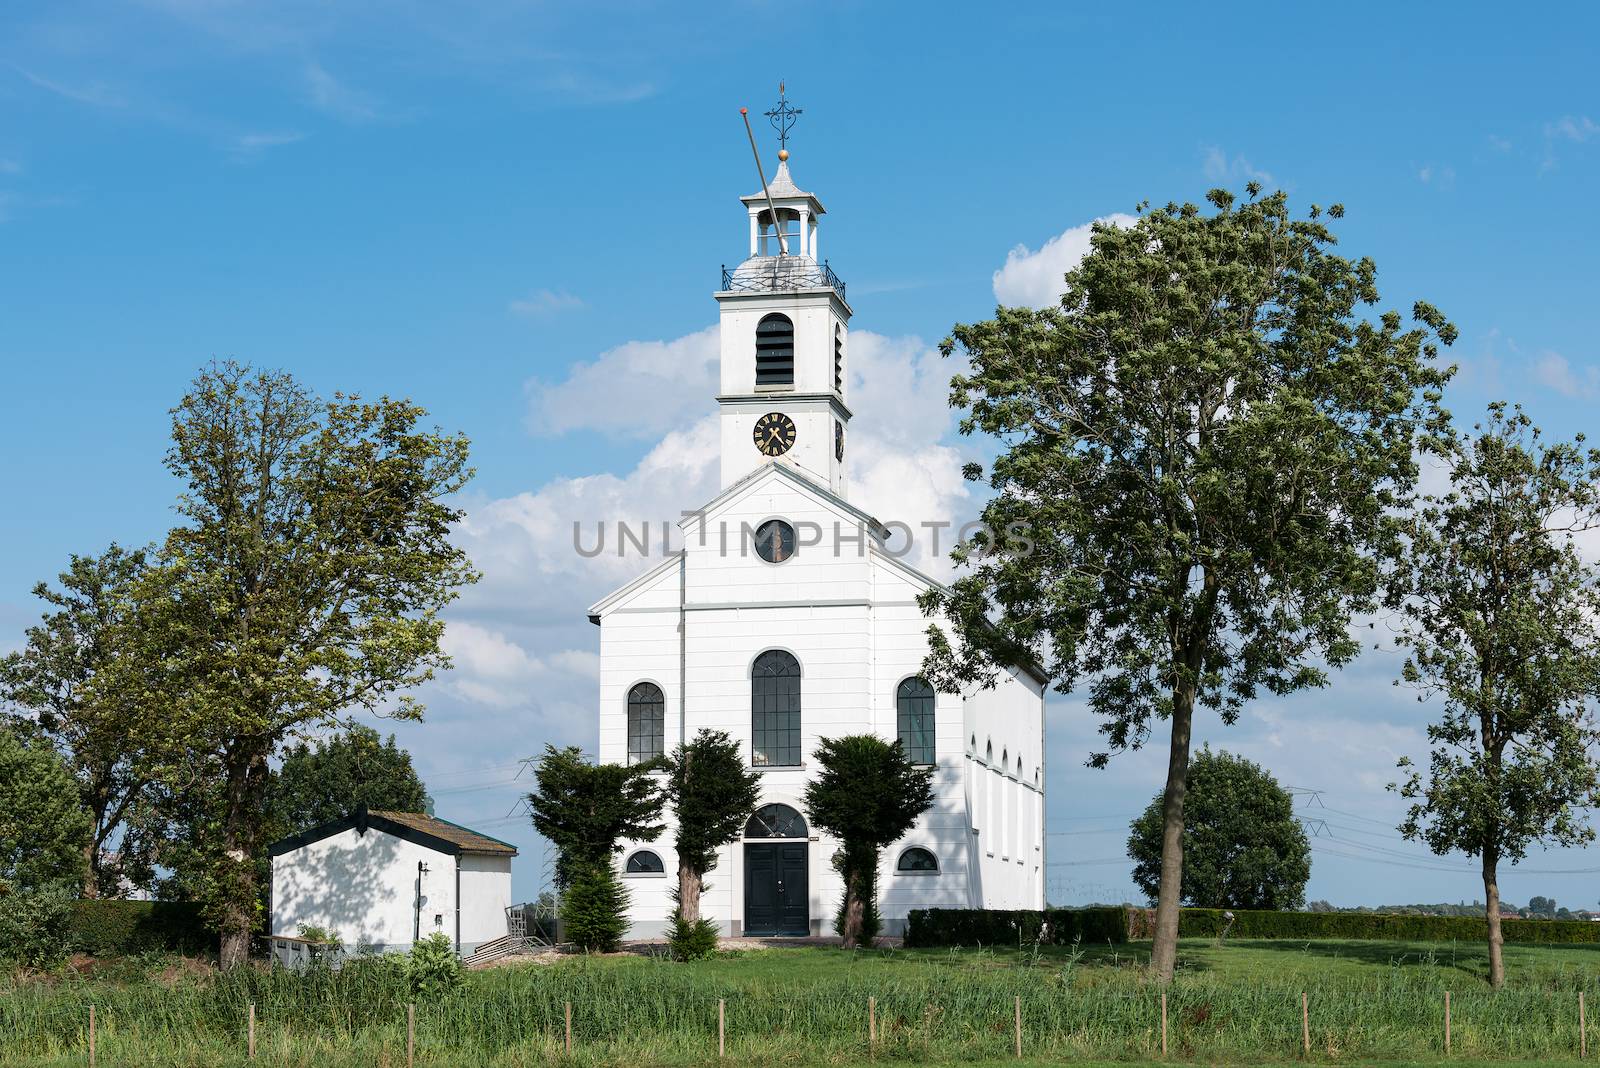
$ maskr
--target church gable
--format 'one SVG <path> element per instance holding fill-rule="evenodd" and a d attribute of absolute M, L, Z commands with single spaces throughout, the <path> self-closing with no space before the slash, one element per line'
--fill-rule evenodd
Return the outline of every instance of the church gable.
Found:
<path fill-rule="evenodd" d="M 622 608 L 643 609 L 665 609 L 676 608 L 680 601 L 680 574 L 683 562 L 682 553 L 674 553 L 665 560 L 625 585 L 612 592 L 590 607 L 587 614 L 590 622 L 598 624 L 602 617 Z"/>

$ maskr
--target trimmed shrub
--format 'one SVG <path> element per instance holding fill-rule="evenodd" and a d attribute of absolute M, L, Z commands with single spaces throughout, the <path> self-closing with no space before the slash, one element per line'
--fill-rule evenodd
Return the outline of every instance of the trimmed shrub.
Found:
<path fill-rule="evenodd" d="M 69 941 L 73 950 L 94 956 L 105 957 L 160 951 L 188 954 L 204 953 L 214 948 L 215 937 L 202 920 L 199 903 L 193 902 L 135 901 L 116 899 L 75 900 L 68 923 Z"/>
<path fill-rule="evenodd" d="M 629 896 L 610 864 L 584 866 L 577 872 L 571 885 L 564 893 L 561 904 L 561 919 L 564 936 L 585 951 L 612 952 L 616 950 L 628 927 L 626 912 Z"/>
<path fill-rule="evenodd" d="M 690 961 L 708 958 L 716 951 L 718 944 L 718 929 L 715 923 L 703 918 L 692 924 L 685 924 L 675 909 L 666 935 L 672 958 L 681 961 Z"/>
<path fill-rule="evenodd" d="M 1027 946 L 1037 942 L 1049 945 L 1071 944 L 1080 940 L 1087 943 L 1122 943 L 1127 941 L 1127 912 L 1122 907 L 1097 907 L 1081 909 L 1020 910 L 921 909 L 909 912 L 904 942 L 907 947 L 920 947 L 954 945 Z"/>
<path fill-rule="evenodd" d="M 1488 921 L 1481 917 L 1453 917 L 1357 912 L 1320 913 L 1258 910 L 1233 910 L 1234 921 L 1227 933 L 1229 938 L 1254 939 L 1348 939 L 1412 941 L 1486 941 Z M 1525 920 L 1502 920 L 1503 937 L 1507 943 L 1581 944 L 1600 943 L 1600 923 L 1582 921 Z M 1185 908 L 1180 915 L 1180 937 L 1217 937 L 1227 924 L 1220 909 Z"/>

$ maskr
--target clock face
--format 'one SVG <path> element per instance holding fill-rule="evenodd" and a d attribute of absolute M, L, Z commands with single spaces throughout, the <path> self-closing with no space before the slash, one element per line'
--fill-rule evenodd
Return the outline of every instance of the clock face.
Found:
<path fill-rule="evenodd" d="M 755 422 L 753 433 L 753 441 L 758 451 L 767 456 L 774 457 L 784 454 L 792 447 L 796 439 L 796 428 L 792 419 L 783 413 L 772 412 L 764 415 Z"/>
<path fill-rule="evenodd" d="M 844 455 L 844 440 L 845 434 L 843 425 L 841 421 L 835 420 L 835 446 L 836 460 L 842 462 Z"/>

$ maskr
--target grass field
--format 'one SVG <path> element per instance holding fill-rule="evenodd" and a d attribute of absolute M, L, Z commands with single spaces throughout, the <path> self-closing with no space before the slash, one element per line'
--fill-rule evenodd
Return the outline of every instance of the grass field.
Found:
<path fill-rule="evenodd" d="M 1014 1064 L 1014 1010 L 1020 998 L 1025 1063 L 1147 1062 L 1161 1058 L 1161 991 L 1141 973 L 1147 944 L 1022 952 L 1008 949 L 847 952 L 816 947 L 742 951 L 690 965 L 626 956 L 515 965 L 474 973 L 460 996 L 416 1008 L 417 1063 L 508 1066 L 568 1060 L 564 1046 L 564 1005 L 573 1004 L 574 1064 L 690 1064 L 716 1061 L 718 1000 L 726 1004 L 727 1060 L 742 1064 L 853 1064 L 874 1061 Z M 1485 954 L 1479 945 L 1336 942 L 1184 942 L 1180 974 L 1167 992 L 1168 1061 L 1265 1065 L 1302 1062 L 1301 993 L 1308 995 L 1311 1059 L 1328 1063 L 1439 1063 L 1444 1056 L 1444 994 L 1451 993 L 1451 1064 L 1575 1061 L 1579 1046 L 1577 992 L 1600 990 L 1600 946 L 1509 946 L 1509 987 L 1495 994 L 1484 985 Z M 87 1007 L 95 1005 L 101 1064 L 190 1065 L 245 1063 L 245 1005 L 257 1004 L 258 1064 L 404 1065 L 406 994 L 393 968 L 359 966 L 307 977 L 252 970 L 220 975 L 151 962 L 129 962 L 98 976 L 33 979 L 0 988 L 0 1064 L 85 1064 Z M 877 1043 L 868 1042 L 868 998 L 876 999 Z"/>

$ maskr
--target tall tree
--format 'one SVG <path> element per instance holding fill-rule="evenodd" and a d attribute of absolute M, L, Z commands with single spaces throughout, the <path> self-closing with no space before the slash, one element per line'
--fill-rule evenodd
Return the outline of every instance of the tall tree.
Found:
<path fill-rule="evenodd" d="M 1595 838 L 1580 812 L 1599 801 L 1593 751 L 1597 736 L 1589 704 L 1600 691 L 1600 593 L 1596 570 L 1578 554 L 1573 535 L 1600 525 L 1600 451 L 1583 449 L 1582 442 L 1545 444 L 1523 411 L 1494 404 L 1486 422 L 1450 442 L 1443 452 L 1451 472 L 1448 491 L 1427 497 L 1410 525 L 1410 584 L 1391 597 L 1404 622 L 1399 641 L 1410 650 L 1402 675 L 1424 697 L 1439 696 L 1438 718 L 1427 728 L 1432 748 L 1427 771 L 1401 760 L 1410 775 L 1397 788 L 1413 803 L 1400 831 L 1442 854 L 1456 849 L 1481 859 L 1492 985 L 1505 982 L 1497 866 L 1522 859 L 1534 843 L 1579 844 Z"/>
<path fill-rule="evenodd" d="M 226 967 L 245 960 L 258 909 L 256 858 L 270 829 L 264 815 L 270 760 L 287 741 L 340 724 L 356 709 L 404 719 L 419 719 L 424 709 L 411 691 L 451 662 L 440 646 L 441 611 L 476 574 L 449 534 L 462 513 L 445 502 L 469 480 L 466 438 L 420 427 L 424 411 L 403 399 L 318 398 L 290 376 L 224 361 L 204 370 L 172 415 L 173 442 L 165 463 L 186 487 L 176 507 L 184 522 L 168 534 L 158 563 L 142 581 L 140 632 L 148 644 L 145 675 L 128 682 L 166 694 L 165 779 L 213 796 L 200 893 L 221 933 L 221 961 Z"/>
<path fill-rule="evenodd" d="M 72 774 L 79 800 L 92 819 L 82 891 L 85 897 L 119 894 L 124 877 L 139 886 L 153 877 L 147 840 L 134 817 L 149 792 L 150 781 L 144 754 L 149 728 L 163 710 L 136 691 L 102 683 L 102 673 L 130 649 L 126 623 L 134 611 L 135 582 L 146 567 L 145 552 L 112 545 L 101 556 L 71 556 L 68 568 L 58 576 L 59 589 L 40 582 L 32 593 L 53 609 L 27 631 L 25 648 L 0 659 L 0 698 L 54 743 Z"/>
<path fill-rule="evenodd" d="M 899 742 L 890 743 L 874 735 L 857 735 L 821 740 L 815 755 L 820 770 L 805 789 L 804 804 L 813 823 L 842 842 L 838 864 L 846 888 L 837 925 L 845 948 L 871 944 L 876 934 L 876 884 L 880 850 L 900 839 L 933 803 L 933 769 L 912 765 Z"/>
<path fill-rule="evenodd" d="M 665 797 L 674 810 L 677 824 L 675 847 L 679 866 L 678 919 L 689 926 L 700 921 L 700 902 L 706 873 L 715 865 L 717 850 L 738 839 L 759 798 L 760 774 L 745 765 L 740 747 L 726 732 L 701 730 L 692 740 L 679 746 L 668 760 Z"/>
<path fill-rule="evenodd" d="M 533 825 L 558 851 L 554 880 L 558 888 L 566 891 L 585 868 L 610 867 L 623 839 L 654 841 L 664 828 L 660 818 L 665 799 L 653 775 L 661 769 L 655 762 L 634 765 L 590 764 L 576 746 L 559 750 L 548 744 L 535 771 L 536 789 L 528 795 Z"/>
<path fill-rule="evenodd" d="M 300 742 L 286 749 L 279 769 L 271 775 L 267 791 L 267 811 L 276 833 L 291 834 L 343 817 L 360 804 L 374 810 L 422 812 L 429 808 L 428 793 L 413 767 L 410 753 L 398 746 L 392 733 L 385 741 L 376 730 L 362 724 L 353 724 L 347 729 L 317 743 Z"/>
<path fill-rule="evenodd" d="M 1263 767 L 1241 757 L 1204 748 L 1193 757 L 1189 772 L 1183 838 L 1182 900 L 1185 905 L 1221 908 L 1289 910 L 1301 908 L 1312 865 L 1308 837 L 1293 810 L 1293 798 Z M 1159 793 L 1132 824 L 1127 853 L 1134 860 L 1133 881 L 1152 900 L 1159 894 L 1164 797 Z"/>
<path fill-rule="evenodd" d="M 1068 275 L 1058 308 L 998 309 L 994 320 L 956 327 L 942 349 L 966 353 L 971 369 L 952 379 L 952 404 L 969 409 L 960 429 L 996 436 L 1001 447 L 987 478 L 995 493 L 981 514 L 986 527 L 953 554 L 971 569 L 951 586 L 925 594 L 923 607 L 954 624 L 953 638 L 933 625 L 927 669 L 944 689 L 991 683 L 1000 667 L 1028 658 L 1042 664 L 1063 694 L 1084 682 L 1109 744 L 1090 764 L 1148 741 L 1155 720 L 1170 721 L 1153 972 L 1166 981 L 1175 967 L 1185 798 L 1194 708 L 1212 708 L 1228 723 L 1262 687 L 1275 695 L 1319 685 L 1360 650 L 1347 628 L 1351 614 L 1376 605 L 1382 566 L 1397 542 L 1395 514 L 1414 491 L 1417 441 L 1446 425 L 1436 401 L 1449 372 L 1435 366 L 1436 340 L 1449 344 L 1456 332 L 1429 304 L 1416 303 L 1412 330 L 1392 311 L 1373 316 L 1364 307 L 1378 301 L 1373 261 L 1333 255 L 1334 236 L 1314 206 L 1307 219 L 1293 219 L 1282 193 L 1260 198 L 1253 182 L 1243 204 L 1223 189 L 1209 193 L 1212 215 L 1191 204 L 1148 208 L 1128 227 L 1095 226 L 1088 255 Z"/>
<path fill-rule="evenodd" d="M 72 776 L 50 744 L 38 737 L 26 738 L 12 724 L 0 724 L 0 959 L 38 965 L 59 958 L 65 949 L 66 925 L 71 901 L 78 895 L 87 865 L 85 847 L 91 836 L 90 817 L 80 805 Z"/>

